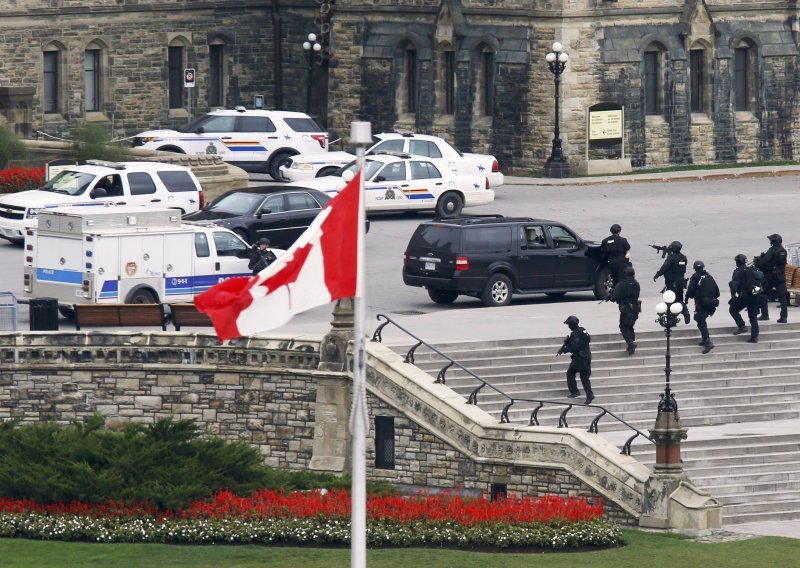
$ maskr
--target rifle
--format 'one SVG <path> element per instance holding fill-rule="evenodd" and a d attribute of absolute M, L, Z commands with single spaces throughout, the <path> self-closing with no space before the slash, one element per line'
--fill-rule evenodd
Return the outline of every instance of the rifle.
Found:
<path fill-rule="evenodd" d="M 661 253 L 661 257 L 664 259 L 669 251 L 669 247 L 665 245 L 666 246 L 661 246 L 653 244 L 651 244 L 647 246 L 649 246 L 657 251 Z"/>
<path fill-rule="evenodd" d="M 572 335 L 567 335 L 563 343 L 563 344 L 556 354 L 556 356 L 558 356 L 562 354 L 567 352 L 566 347 L 568 343 L 571 336 Z"/>

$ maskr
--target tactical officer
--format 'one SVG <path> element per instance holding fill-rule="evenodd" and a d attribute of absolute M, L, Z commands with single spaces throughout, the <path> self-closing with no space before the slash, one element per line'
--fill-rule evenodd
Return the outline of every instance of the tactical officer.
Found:
<path fill-rule="evenodd" d="M 738 327 L 732 334 L 738 335 L 747 331 L 744 321 L 739 312 L 746 308 L 751 327 L 751 336 L 748 342 L 753 343 L 758 343 L 759 328 L 758 326 L 759 290 L 755 290 L 756 283 L 752 268 L 746 266 L 747 258 L 744 254 L 739 254 L 734 258 L 736 265 L 729 286 L 731 294 L 729 312 Z"/>
<path fill-rule="evenodd" d="M 768 309 L 768 293 L 770 289 L 775 288 L 780 306 L 780 316 L 777 323 L 787 323 L 788 308 L 788 297 L 785 279 L 785 270 L 787 262 L 787 252 L 782 245 L 782 238 L 778 233 L 767 236 L 770 242 L 771 247 L 753 262 L 764 274 L 763 293 L 761 297 L 761 315 L 760 320 L 769 320 Z"/>
<path fill-rule="evenodd" d="M 622 280 L 624 270 L 628 264 L 626 255 L 630 248 L 628 241 L 624 237 L 620 236 L 621 228 L 620 224 L 613 224 L 610 228 L 611 235 L 602 240 L 600 248 L 611 272 L 613 283 L 615 285 Z"/>
<path fill-rule="evenodd" d="M 638 282 L 635 278 L 635 270 L 631 267 L 627 267 L 624 271 L 624 279 L 612 288 L 609 299 L 618 304 L 620 314 L 619 321 L 619 328 L 624 340 L 626 341 L 628 354 L 632 355 L 636 349 L 634 325 L 638 318 L 641 308 L 639 300 L 640 290 L 640 286 Z"/>
<path fill-rule="evenodd" d="M 701 334 L 700 346 L 705 347 L 701 353 L 705 354 L 715 347 L 710 338 L 706 319 L 714 314 L 719 304 L 720 291 L 714 279 L 705 269 L 704 263 L 698 260 L 693 263 L 694 274 L 690 278 L 686 294 L 687 299 L 693 298 L 695 302 L 695 310 L 694 319 Z"/>
<path fill-rule="evenodd" d="M 249 252 L 249 256 L 250 260 L 248 266 L 252 271 L 253 275 L 257 274 L 269 266 L 273 262 L 276 260 L 276 256 L 269 248 L 270 243 L 269 239 L 263 237 L 258 240 L 256 245 L 251 248 Z"/>
<path fill-rule="evenodd" d="M 683 314 L 685 323 L 688 324 L 690 320 L 690 316 L 688 308 L 684 300 L 684 288 L 686 284 L 685 276 L 687 264 L 687 257 L 681 253 L 682 245 L 679 241 L 673 241 L 669 246 L 669 253 L 661 267 L 653 278 L 654 283 L 660 276 L 664 276 L 666 290 L 672 290 L 675 294 L 676 298 L 676 302 L 680 302 L 683 306 Z"/>
<path fill-rule="evenodd" d="M 589 345 L 591 338 L 584 328 L 579 326 L 579 319 L 572 314 L 564 322 L 570 328 L 571 332 L 565 339 L 557 354 L 571 352 L 571 361 L 566 374 L 569 393 L 568 398 L 576 398 L 580 396 L 575 378 L 576 373 L 580 373 L 580 380 L 586 394 L 585 404 L 589 404 L 593 401 L 594 397 L 590 382 L 591 368 L 591 353 Z"/>

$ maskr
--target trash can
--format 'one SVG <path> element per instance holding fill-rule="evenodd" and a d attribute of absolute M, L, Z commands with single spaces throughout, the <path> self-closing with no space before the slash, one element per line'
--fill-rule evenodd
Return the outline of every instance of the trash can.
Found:
<path fill-rule="evenodd" d="M 30 327 L 30 331 L 51 331 L 59 329 L 59 323 L 58 300 L 54 298 L 34 298 L 29 301 Z"/>

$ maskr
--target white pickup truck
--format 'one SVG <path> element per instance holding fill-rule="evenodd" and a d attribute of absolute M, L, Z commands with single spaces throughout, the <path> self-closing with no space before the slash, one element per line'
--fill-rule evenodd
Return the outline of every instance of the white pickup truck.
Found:
<path fill-rule="evenodd" d="M 173 209 L 135 206 L 85 207 L 70 206 L 40 211 L 37 229 L 26 230 L 24 257 L 23 294 L 26 298 L 58 298 L 61 313 L 67 317 L 71 316 L 70 306 L 77 303 L 168 303 L 191 302 L 194 296 L 230 277 L 252 275 L 248 268 L 249 246 L 230 230 L 215 226 L 202 226 L 182 223 L 179 212 Z"/>

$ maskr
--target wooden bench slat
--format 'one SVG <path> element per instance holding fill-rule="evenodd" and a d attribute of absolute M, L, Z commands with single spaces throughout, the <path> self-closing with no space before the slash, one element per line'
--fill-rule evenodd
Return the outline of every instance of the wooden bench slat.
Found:
<path fill-rule="evenodd" d="M 170 304 L 171 314 L 171 318 L 176 331 L 180 331 L 181 326 L 213 326 L 213 323 L 208 315 L 199 311 L 193 303 L 187 304 Z"/>
<path fill-rule="evenodd" d="M 167 319 L 163 304 L 74 304 L 76 329 L 80 330 L 81 326 L 117 326 L 121 327 L 128 326 L 159 326 L 166 332 Z"/>

